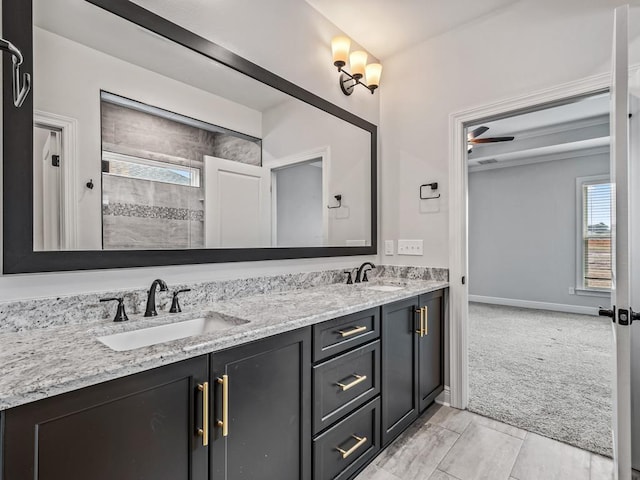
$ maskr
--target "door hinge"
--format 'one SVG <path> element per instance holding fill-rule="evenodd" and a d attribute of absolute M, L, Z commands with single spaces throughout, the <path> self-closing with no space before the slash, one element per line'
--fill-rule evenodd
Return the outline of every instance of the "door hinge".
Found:
<path fill-rule="evenodd" d="M 60 165 L 60 156 L 58 155 L 52 155 L 52 166 L 55 167 L 59 167 Z"/>

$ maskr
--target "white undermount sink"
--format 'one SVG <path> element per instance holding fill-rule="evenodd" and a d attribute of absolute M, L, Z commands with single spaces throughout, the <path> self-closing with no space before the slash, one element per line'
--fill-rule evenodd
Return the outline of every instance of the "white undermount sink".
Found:
<path fill-rule="evenodd" d="M 97 337 L 100 342 L 115 351 L 126 351 L 194 336 L 226 330 L 249 322 L 250 321 L 212 312 L 204 317 L 162 325 Z"/>
<path fill-rule="evenodd" d="M 372 285 L 365 287 L 366 289 L 384 292 L 392 292 L 400 290 L 401 290 L 405 287 L 400 286 L 384 285 Z"/>

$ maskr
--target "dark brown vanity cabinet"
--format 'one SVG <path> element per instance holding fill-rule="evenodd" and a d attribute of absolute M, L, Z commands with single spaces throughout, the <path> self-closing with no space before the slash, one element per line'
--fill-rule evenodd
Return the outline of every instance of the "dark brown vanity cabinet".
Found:
<path fill-rule="evenodd" d="M 411 424 L 426 407 L 434 401 L 436 397 L 443 389 L 443 363 L 442 359 L 443 347 L 443 290 L 382 306 L 382 431 L 383 445 L 387 445 Z"/>
<path fill-rule="evenodd" d="M 213 426 L 210 442 L 211 454 L 211 480 L 250 480 L 254 479 L 307 480 L 311 478 L 311 393 L 310 380 L 311 358 L 311 328 L 305 328 L 211 355 L 211 373 L 212 389 L 211 422 Z"/>
<path fill-rule="evenodd" d="M 184 480 L 208 480 L 208 450 L 204 436 L 205 404 L 208 375 L 208 356 L 202 356 L 21 406 L 3 412 L 4 426 L 1 477 L 5 480 L 37 479 L 42 480 L 156 480 L 161 479 Z"/>
<path fill-rule="evenodd" d="M 190 359 L 0 412 L 2 480 L 36 479 L 41 480 L 160 480 L 348 480 L 368 465 L 378 452 L 412 423 L 443 389 L 444 290 L 440 290 L 367 310 L 200 357 Z"/>
<path fill-rule="evenodd" d="M 419 309 L 423 310 L 418 312 L 418 325 L 421 320 L 420 315 L 422 315 L 422 334 L 418 333 L 418 383 L 419 405 L 420 412 L 425 410 L 444 389 L 444 364 L 443 360 L 444 350 L 444 311 L 445 307 L 444 298 L 444 289 L 419 296 Z"/>
<path fill-rule="evenodd" d="M 351 478 L 375 457 L 380 450 L 382 442 L 380 431 L 381 352 L 380 331 L 380 307 L 371 309 L 324 322 L 313 327 L 314 346 L 313 389 L 313 464 L 314 480 L 345 480 Z"/>

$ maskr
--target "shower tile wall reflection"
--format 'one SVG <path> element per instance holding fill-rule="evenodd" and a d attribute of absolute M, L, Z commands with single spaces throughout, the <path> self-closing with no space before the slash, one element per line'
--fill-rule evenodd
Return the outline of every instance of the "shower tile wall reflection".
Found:
<path fill-rule="evenodd" d="M 203 170 L 203 156 L 208 155 L 254 165 L 261 165 L 261 143 L 224 133 L 208 130 L 143 111 L 110 102 L 103 99 L 101 107 L 103 163 L 102 187 L 103 249 L 175 249 L 204 247 L 204 206 L 205 190 Z M 110 101 L 115 96 L 104 94 Z"/>

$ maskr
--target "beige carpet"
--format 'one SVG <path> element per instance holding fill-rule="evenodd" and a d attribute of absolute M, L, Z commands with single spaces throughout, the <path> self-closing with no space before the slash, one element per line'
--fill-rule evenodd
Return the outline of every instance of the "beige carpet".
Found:
<path fill-rule="evenodd" d="M 601 454 L 611 456 L 612 376 L 613 359 L 611 326 L 608 319 L 592 316 L 471 303 L 470 310 L 469 353 L 470 411 Z"/>

